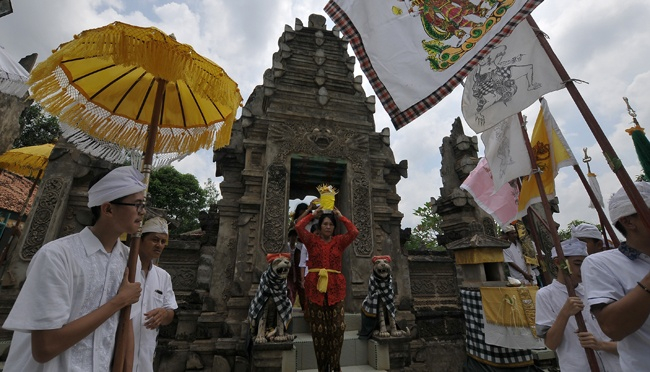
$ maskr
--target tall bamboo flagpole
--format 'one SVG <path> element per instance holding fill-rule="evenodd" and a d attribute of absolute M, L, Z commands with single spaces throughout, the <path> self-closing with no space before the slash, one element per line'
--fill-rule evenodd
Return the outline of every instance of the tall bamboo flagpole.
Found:
<path fill-rule="evenodd" d="M 646 226 L 650 229 L 650 210 L 644 201 L 615 151 L 595 118 L 562 64 L 532 17 L 528 15 L 527 20 L 535 32 L 538 40 L 547 54 L 562 80 L 565 81 L 565 86 L 594 136 L 602 150 L 605 157 L 611 169 L 616 175 L 636 210 Z"/>
<path fill-rule="evenodd" d="M 534 175 L 537 184 L 548 225 L 558 257 L 559 262 L 561 262 L 560 269 L 563 270 L 567 292 L 570 297 L 575 297 L 576 295 L 574 282 L 568 269 L 567 262 L 562 249 L 559 236 L 555 225 L 553 219 L 549 201 L 544 188 L 538 168 L 536 158 L 533 152 L 531 144 L 526 131 L 523 117 L 520 111 L 518 115 L 523 138 L 526 145 L 532 168 L 535 170 Z M 593 349 L 585 348 L 585 352 L 592 372 L 600 372 L 598 365 Z M 578 326 L 578 332 L 587 332 L 586 325 L 581 312 L 577 312 L 574 317 Z"/>

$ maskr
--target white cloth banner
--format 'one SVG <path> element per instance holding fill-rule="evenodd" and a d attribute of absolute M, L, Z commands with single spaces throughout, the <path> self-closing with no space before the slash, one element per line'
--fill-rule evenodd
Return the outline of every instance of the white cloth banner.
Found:
<path fill-rule="evenodd" d="M 524 140 L 517 113 L 505 119 L 495 126 L 485 131 L 481 135 L 481 139 L 485 146 L 485 156 L 491 170 L 495 193 L 506 183 L 519 177 L 531 174 L 532 168 Z"/>
<path fill-rule="evenodd" d="M 447 95 L 465 78 L 481 57 L 486 54 L 516 27 L 542 0 L 460 1 L 347 0 L 330 0 L 325 7 L 326 12 L 350 42 L 365 74 L 396 128 L 402 127 L 435 105 Z"/>
<path fill-rule="evenodd" d="M 588 173 L 587 176 L 588 182 L 591 187 L 591 188 L 595 195 L 597 200 L 601 207 L 602 208 L 604 208 L 605 203 L 604 205 L 603 197 L 598 181 L 596 177 L 596 174 L 592 173 Z M 594 203 L 590 201 L 589 208 L 595 209 Z"/>
<path fill-rule="evenodd" d="M 478 63 L 466 79 L 462 101 L 462 113 L 469 126 L 478 134 L 494 126 L 504 119 L 525 109 L 541 96 L 564 87 L 562 80 L 543 49 L 530 25 L 524 21 L 519 24 L 514 31 Z"/>
<path fill-rule="evenodd" d="M 4 48 L 0 46 L 0 92 L 22 98 L 27 93 L 28 89 L 27 82 L 29 74 L 19 63 L 15 61 L 5 52 Z"/>

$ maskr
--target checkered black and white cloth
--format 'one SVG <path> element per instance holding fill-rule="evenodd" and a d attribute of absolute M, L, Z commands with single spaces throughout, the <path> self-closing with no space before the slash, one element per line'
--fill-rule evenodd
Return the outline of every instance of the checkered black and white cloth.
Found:
<path fill-rule="evenodd" d="M 379 298 L 385 304 L 388 311 L 393 318 L 395 318 L 396 310 L 394 303 L 394 292 L 392 284 L 392 276 L 390 275 L 385 278 L 378 277 L 373 273 L 369 279 L 368 293 L 362 304 L 362 309 L 367 316 L 374 317 L 378 314 L 378 304 Z"/>
<path fill-rule="evenodd" d="M 530 350 L 505 348 L 491 345 L 485 343 L 484 327 L 483 320 L 483 311 L 480 290 L 462 289 L 460 291 L 463 310 L 465 315 L 466 335 L 466 346 L 468 354 L 477 360 L 485 362 L 491 365 L 504 366 L 524 366 L 533 364 L 533 357 Z"/>
<path fill-rule="evenodd" d="M 287 294 L 287 280 L 279 277 L 272 269 L 271 264 L 269 267 L 262 275 L 260 281 L 258 290 L 249 307 L 249 317 L 252 321 L 256 319 L 267 301 L 271 298 L 274 302 L 286 328 L 290 322 L 292 306 Z"/>

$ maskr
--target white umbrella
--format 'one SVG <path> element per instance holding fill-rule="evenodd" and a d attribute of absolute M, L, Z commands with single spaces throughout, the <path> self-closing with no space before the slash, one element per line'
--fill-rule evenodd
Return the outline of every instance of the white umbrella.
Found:
<path fill-rule="evenodd" d="M 7 54 L 2 46 L 0 46 L 0 92 L 22 98 L 28 91 L 28 85 L 26 84 L 29 74 L 20 64 L 16 62 Z"/>

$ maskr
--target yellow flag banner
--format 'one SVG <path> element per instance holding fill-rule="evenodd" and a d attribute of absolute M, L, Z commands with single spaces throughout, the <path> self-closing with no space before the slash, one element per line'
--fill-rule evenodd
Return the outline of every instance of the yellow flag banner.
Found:
<path fill-rule="evenodd" d="M 572 153 L 555 120 L 551 114 L 545 99 L 542 98 L 540 110 L 533 132 L 531 139 L 531 144 L 536 161 L 541 174 L 541 178 L 546 194 L 550 200 L 555 197 L 555 187 L 554 180 L 560 167 L 576 165 L 577 163 Z M 526 215 L 528 207 L 533 204 L 541 202 L 541 198 L 535 177 L 531 176 L 523 180 L 519 196 L 518 211 L 518 219 Z"/>

